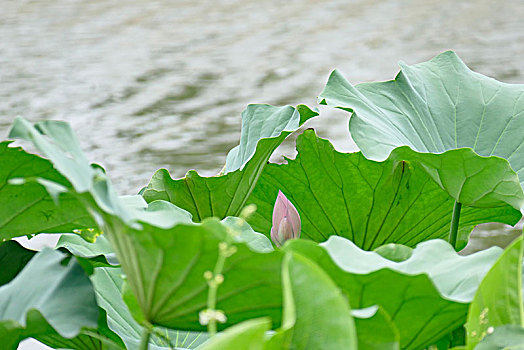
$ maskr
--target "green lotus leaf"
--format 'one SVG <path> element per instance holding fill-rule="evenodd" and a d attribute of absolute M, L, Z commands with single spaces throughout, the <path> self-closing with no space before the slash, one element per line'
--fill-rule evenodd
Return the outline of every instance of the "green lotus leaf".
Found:
<path fill-rule="evenodd" d="M 32 125 L 27 121 L 22 118 L 16 118 L 9 133 L 9 137 L 32 141 L 35 146 L 49 158 L 54 168 L 71 183 L 74 188 L 80 193 L 89 190 L 92 185 L 93 179 L 93 175 L 98 171 L 103 172 L 101 168 L 91 166 L 81 150 L 78 142 L 69 124 L 65 122 L 53 121 L 44 121 L 36 123 Z M 49 179 L 54 182 L 60 184 L 60 182 L 53 179 Z M 45 179 L 41 175 L 40 178 Z"/>
<path fill-rule="evenodd" d="M 524 203 L 524 195 L 517 176 L 507 161 L 498 157 L 482 157 L 475 154 L 473 150 L 467 148 L 451 150 L 440 154 L 431 154 L 415 152 L 408 147 L 401 147 L 394 150 L 390 155 L 390 159 L 405 160 L 419 164 L 441 188 L 445 190 L 458 202 L 468 206 L 489 208 L 503 206 L 507 203 L 519 211 Z"/>
<path fill-rule="evenodd" d="M 469 311 L 467 325 L 467 349 L 473 349 L 485 336 L 493 331 L 497 327 L 507 325 L 511 325 L 524 326 L 524 316 L 522 290 L 522 257 L 523 253 L 522 236 L 511 244 L 503 253 L 496 262 L 482 281 L 478 289 Z"/>
<path fill-rule="evenodd" d="M 75 259 L 71 259 L 66 266 L 61 263 L 66 256 L 62 253 L 48 249 L 44 249 L 33 257 L 16 277 L 6 284 L 0 286 L 0 333 L 2 341 L 2 346 L 6 349 L 15 349 L 20 341 L 28 337 L 53 336 L 66 340 L 79 337 L 85 328 L 97 329 L 98 325 L 99 310 L 97 306 L 93 289 L 88 277 Z"/>
<path fill-rule="evenodd" d="M 170 328 L 201 331 L 205 329 L 199 323 L 198 312 L 206 308 L 208 286 L 203 274 L 207 271 L 213 269 L 218 258 L 218 244 L 228 239 L 228 229 L 216 219 L 207 219 L 201 224 L 180 224 L 169 229 L 163 229 L 147 224 L 141 223 L 141 229 L 136 229 L 124 224 L 117 219 L 108 218 L 106 231 L 116 252 L 132 292 L 136 299 L 139 310 L 128 303 L 134 315 L 139 315 L 148 322 Z M 218 290 L 217 299 L 217 308 L 224 311 L 228 319 L 227 325 L 231 325 L 247 319 L 262 316 L 270 316 L 276 325 L 280 323 L 281 313 L 280 266 L 282 258 L 281 252 L 259 253 L 251 250 L 243 243 L 237 243 L 237 253 L 227 259 L 224 269 L 225 280 Z"/>
<path fill-rule="evenodd" d="M 333 234 L 352 239 L 359 247 L 370 250 L 388 243 L 402 244 L 412 247 L 424 240 L 448 237 L 454 199 L 439 187 L 427 174 L 419 163 L 390 159 L 380 162 L 368 160 L 360 153 L 342 153 L 335 151 L 329 141 L 316 137 L 314 130 L 307 130 L 297 138 L 297 157 L 286 164 L 270 164 L 266 166 L 248 202 L 256 204 L 257 210 L 248 222 L 256 231 L 269 235 L 273 208 L 278 191 L 281 190 L 297 209 L 301 217 L 302 225 L 301 237 L 317 241 L 323 241 Z M 459 230 L 461 236 L 466 238 L 476 224 L 497 221 L 513 225 L 519 220 L 521 213 L 508 205 L 490 209 L 466 207 L 462 208 Z"/>
<path fill-rule="evenodd" d="M 97 300 L 100 307 L 107 311 L 107 320 L 109 328 L 121 337 L 125 344 L 127 349 L 138 349 L 143 331 L 143 328 L 132 316 L 122 297 L 122 290 L 124 281 L 123 276 L 123 271 L 119 268 L 109 268 L 105 267 L 95 269 L 95 273 L 91 278 L 97 296 Z M 169 349 L 169 344 L 175 347 L 193 349 L 207 339 L 207 335 L 200 333 L 181 331 L 156 329 L 149 342 L 149 349 L 154 350 L 158 350 Z"/>
<path fill-rule="evenodd" d="M 285 250 L 295 251 L 316 262 L 347 295 L 354 309 L 363 309 L 378 305 L 388 314 L 399 332 L 401 349 L 420 349 L 432 344 L 462 325 L 467 317 L 468 303 L 472 301 L 479 283 L 501 253 L 501 249 L 496 247 L 464 257 L 458 255 L 448 243 L 442 240 L 434 240 L 421 243 L 414 249 L 410 258 L 398 263 L 387 259 L 374 252 L 363 251 L 350 241 L 339 236 L 332 236 L 327 242 L 320 244 L 304 240 L 291 240 L 285 245 Z"/>
<path fill-rule="evenodd" d="M 31 142 L 44 154 L 55 169 L 69 182 L 70 186 L 65 185 L 52 179 L 48 179 L 33 175 L 28 182 L 26 177 L 21 174 L 15 184 L 22 185 L 29 183 L 38 184 L 46 190 L 59 205 L 63 205 L 59 200 L 61 196 L 70 195 L 80 202 L 78 206 L 89 212 L 97 224 L 103 223 L 103 219 L 97 211 L 120 217 L 123 221 L 130 222 L 137 219 L 147 222 L 158 221 L 161 226 L 167 226 L 185 219 L 183 211 L 173 206 L 160 204 L 165 215 L 157 215 L 157 204 L 151 209 L 138 207 L 135 200 L 131 202 L 116 195 L 111 183 L 102 168 L 90 165 L 81 150 L 77 139 L 69 124 L 59 121 L 44 121 L 33 124 L 22 118 L 16 118 L 8 137 L 24 139 Z M 166 214 L 171 208 L 171 215 Z"/>
<path fill-rule="evenodd" d="M 52 164 L 47 160 L 26 152 L 18 147 L 8 147 L 12 140 L 0 143 L 0 198 L 0 241 L 20 236 L 42 233 L 53 233 L 70 232 L 74 229 L 87 228 L 92 228 L 96 225 L 83 206 L 79 206 L 75 198 L 66 194 L 60 197 L 61 205 L 57 206 L 52 197 L 40 184 L 30 182 L 19 185 L 11 184 L 18 178 L 32 178 L 36 177 L 54 182 L 64 186 L 70 186 L 67 180 L 58 172 L 54 169 Z"/>
<path fill-rule="evenodd" d="M 21 174 L 17 179 L 15 185 L 24 185 L 28 183 L 35 183 L 44 188 L 61 207 L 59 198 L 64 195 L 70 195 L 76 199 L 79 207 L 88 212 L 95 220 L 96 224 L 103 224 L 103 213 L 117 217 L 130 224 L 138 220 L 147 223 L 153 223 L 159 227 L 167 228 L 182 222 L 191 222 L 191 214 L 166 201 L 158 201 L 148 204 L 137 196 L 117 196 L 108 177 L 100 167 L 89 164 L 82 152 L 73 131 L 67 123 L 58 121 L 45 121 L 33 124 L 21 118 L 16 118 L 10 133 L 10 137 L 19 138 L 32 142 L 49 160 L 52 165 L 71 185 L 67 186 L 53 180 L 34 176 L 29 180 Z"/>
<path fill-rule="evenodd" d="M 122 297 L 122 292 L 124 281 L 124 276 L 121 268 L 109 267 L 95 268 L 94 274 L 89 277 L 94 287 L 98 304 L 107 314 L 107 326 L 122 339 L 127 349 L 138 349 L 143 328 L 132 316 Z M 156 350 L 168 349 L 170 345 L 180 348 L 194 348 L 199 345 L 207 338 L 206 334 L 162 329 L 155 329 L 154 333 L 149 342 L 149 349 Z M 96 243 L 89 243 L 75 235 L 61 235 L 56 247 L 67 248 L 77 256 L 86 257 L 109 256 L 113 254 L 112 249 L 104 235 L 98 237 Z"/>
<path fill-rule="evenodd" d="M 422 162 L 432 176 L 450 180 L 438 182 L 458 201 L 481 196 L 483 206 L 492 205 L 497 206 L 497 200 L 505 201 L 508 197 L 515 196 L 510 203 L 520 210 L 524 197 L 516 185 L 519 181 L 501 158 L 507 160 L 520 179 L 520 184 L 524 184 L 524 140 L 521 136 L 524 132 L 524 85 L 505 84 L 471 71 L 452 51 L 440 54 L 430 61 L 410 66 L 400 62 L 401 71 L 393 81 L 360 84 L 353 87 L 338 71 L 334 71 L 319 99 L 323 103 L 352 112 L 349 128 L 353 139 L 368 159 L 385 160 L 397 146 L 409 146 L 413 151 L 404 153 L 405 160 L 412 160 L 411 156 Z M 466 201 L 461 203 L 472 206 L 475 202 Z M 460 148 L 469 148 L 473 150 L 452 151 Z M 497 179 L 502 173 L 503 179 Z"/>
<path fill-rule="evenodd" d="M 201 331 L 205 329 L 198 321 L 198 312 L 206 308 L 208 287 L 203 273 L 213 269 L 217 261 L 219 243 L 226 241 L 231 237 L 231 227 L 215 219 L 210 219 L 200 224 L 193 224 L 189 213 L 166 201 L 154 201 L 144 208 L 134 200 L 125 199 L 116 195 L 106 174 L 86 163 L 72 131 L 59 122 L 46 122 L 43 128 L 39 123 L 34 126 L 19 118 L 13 133 L 31 140 L 72 184 L 74 188 L 58 188 L 49 181 L 40 183 L 50 191 L 55 190 L 73 194 L 87 207 L 109 240 L 127 278 L 127 282 L 136 302 L 131 298 L 125 299 L 134 317 L 139 321 L 170 328 Z M 254 317 L 271 316 L 276 327 L 280 324 L 281 310 L 280 266 L 283 254 L 279 252 L 262 253 L 252 250 L 243 242 L 232 242 L 238 249 L 237 253 L 228 259 L 224 268 L 225 282 L 220 286 L 217 296 L 217 306 L 227 314 L 228 321 L 223 327 Z M 74 171 L 68 168 L 74 166 Z"/>
<path fill-rule="evenodd" d="M 240 145 L 236 147 L 228 154 L 225 169 L 226 174 L 212 177 L 201 177 L 196 171 L 189 171 L 184 179 L 173 180 L 166 169 L 158 170 L 143 193 L 144 198 L 149 202 L 156 200 L 162 200 L 169 201 L 191 213 L 194 220 L 198 222 L 208 217 L 214 217 L 224 218 L 228 216 L 239 216 L 263 169 L 273 152 L 283 141 L 290 134 L 311 118 L 319 114 L 303 105 L 294 108 L 290 106 L 280 107 L 275 107 L 267 105 L 251 105 L 242 113 L 242 128 Z"/>

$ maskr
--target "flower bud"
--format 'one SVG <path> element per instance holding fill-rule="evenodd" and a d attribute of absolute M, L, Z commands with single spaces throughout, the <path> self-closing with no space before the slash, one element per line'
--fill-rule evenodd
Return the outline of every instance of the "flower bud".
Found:
<path fill-rule="evenodd" d="M 273 212 L 271 234 L 271 239 L 278 248 L 283 245 L 286 240 L 299 238 L 301 230 L 301 221 L 298 212 L 291 202 L 287 199 L 283 193 L 279 190 L 277 198 L 274 207 Z"/>

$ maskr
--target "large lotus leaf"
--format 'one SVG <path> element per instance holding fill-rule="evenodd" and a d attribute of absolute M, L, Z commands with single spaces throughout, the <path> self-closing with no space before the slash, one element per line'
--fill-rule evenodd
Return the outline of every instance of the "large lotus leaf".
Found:
<path fill-rule="evenodd" d="M 123 339 L 128 349 L 137 349 L 139 344 L 143 329 L 133 318 L 122 298 L 123 281 L 123 271 L 119 268 L 97 268 L 91 279 L 95 288 L 99 306 L 106 310 L 109 327 Z M 177 331 L 166 331 L 156 330 L 150 339 L 149 348 L 158 350 L 167 348 L 167 340 L 173 346 L 179 348 L 195 348 L 208 338 L 206 334 L 200 333 Z M 89 243 L 76 235 L 62 235 L 56 247 L 66 248 L 78 256 L 84 257 L 112 256 L 112 250 L 104 235 L 98 237 L 95 243 Z M 263 251 L 268 251 L 268 244 L 272 251 L 271 243 L 260 243 L 268 240 L 265 236 L 254 233 L 248 225 L 243 221 L 239 227 L 241 233 L 238 239 L 243 239 Z M 239 219 L 230 217 L 225 220 L 230 226 L 237 225 Z"/>
<path fill-rule="evenodd" d="M 24 268 L 14 279 L 0 287 L 0 333 L 3 347 L 7 349 L 16 349 L 18 342 L 28 337 L 46 336 L 50 334 L 59 336 L 64 339 L 77 337 L 84 328 L 96 329 L 98 325 L 99 310 L 97 306 L 93 289 L 88 277 L 74 258 L 66 265 L 61 263 L 65 255 L 57 251 L 46 249 L 34 256 Z"/>
<path fill-rule="evenodd" d="M 393 151 L 390 158 L 401 160 L 407 159 L 421 165 L 436 183 L 445 190 L 458 202 L 469 206 L 489 208 L 502 206 L 507 203 L 519 211 L 524 203 L 524 195 L 517 176 L 506 160 L 496 157 L 480 157 L 468 148 L 452 150 L 439 154 L 432 154 L 415 152 L 408 147 L 400 147 Z"/>
<path fill-rule="evenodd" d="M 123 271 L 119 268 L 109 268 L 105 267 L 95 269 L 95 273 L 91 277 L 100 307 L 107 311 L 107 321 L 110 329 L 119 335 L 126 345 L 126 349 L 138 349 L 143 328 L 132 316 L 122 297 L 122 290 L 124 281 L 123 276 Z M 168 349 L 167 340 L 175 347 L 193 348 L 201 344 L 208 337 L 205 334 L 181 331 L 168 331 L 159 329 L 155 329 L 154 335 L 150 338 L 149 345 L 149 349 L 154 350 Z"/>
<path fill-rule="evenodd" d="M 485 159 L 474 154 L 448 153 L 448 159 L 435 160 L 435 156 L 428 157 L 428 153 L 441 153 L 459 148 L 470 148 L 480 156 L 496 156 L 506 159 L 519 176 L 520 184 L 524 184 L 524 122 L 524 85 L 505 84 L 471 71 L 453 52 L 445 52 L 430 61 L 410 66 L 400 62 L 401 71 L 393 81 L 366 83 L 353 86 L 338 71 L 334 71 L 319 98 L 323 103 L 353 112 L 349 127 L 352 137 L 367 158 L 384 161 L 395 147 L 407 145 L 416 152 L 425 152 L 415 157 L 424 162 L 431 174 L 438 172 L 441 178 L 455 179 L 450 183 L 441 183 L 453 196 L 457 186 L 467 180 L 466 194 L 454 196 L 458 200 L 462 197 L 482 195 L 496 197 L 500 186 L 504 187 L 503 195 L 510 195 L 517 192 L 516 185 L 504 162 L 498 158 Z M 506 183 L 501 184 L 495 175 L 485 176 L 490 168 L 494 175 L 503 173 Z M 482 168 L 482 177 L 469 176 Z M 521 190 L 517 198 L 521 206 L 524 198 Z M 461 162 L 465 164 L 458 169 L 466 169 L 457 172 L 456 166 Z M 492 189 L 493 193 L 486 193 L 487 188 Z M 488 203 L 485 197 L 483 205 Z"/>
<path fill-rule="evenodd" d="M 482 281 L 471 304 L 468 316 L 467 329 L 467 348 L 471 349 L 488 334 L 490 329 L 505 325 L 511 325 L 524 326 L 524 316 L 522 290 L 522 258 L 523 252 L 522 237 L 520 237 L 506 249 Z"/>
<path fill-rule="evenodd" d="M 283 288 L 291 298 L 286 298 L 285 307 L 290 308 L 294 311 L 293 320 L 294 322 L 290 349 L 323 349 L 327 350 L 334 349 L 357 349 L 357 337 L 355 329 L 355 325 L 347 299 L 325 271 L 312 261 L 298 254 L 288 253 L 284 259 L 283 266 Z M 290 316 L 290 310 L 284 314 Z M 288 322 L 285 318 L 284 323 Z"/>
<path fill-rule="evenodd" d="M 98 305 L 107 312 L 107 321 L 109 328 L 119 335 L 126 345 L 126 349 L 137 349 L 139 345 L 141 336 L 143 332 L 143 327 L 135 321 L 123 300 L 122 291 L 124 282 L 123 271 L 119 268 L 113 268 L 104 267 L 95 269 L 94 274 L 90 277 L 94 287 L 97 299 Z M 208 337 L 201 333 L 197 333 L 177 331 L 171 331 L 155 329 L 154 335 L 150 338 L 149 349 L 155 350 L 168 349 L 166 343 L 169 339 L 170 343 L 175 347 L 193 348 L 201 344 Z M 112 250 L 107 240 L 104 235 L 98 237 L 95 243 L 89 243 L 82 239 L 76 235 L 62 235 L 57 243 L 57 247 L 66 248 L 71 251 L 77 256 L 86 257 L 91 257 L 103 255 L 110 256 L 113 254 Z"/>
<path fill-rule="evenodd" d="M 351 239 L 359 246 L 369 250 L 390 242 L 412 246 L 422 241 L 434 238 L 444 238 L 448 236 L 454 199 L 438 186 L 417 163 L 388 159 L 383 162 L 368 161 L 361 153 L 342 153 L 335 151 L 330 142 L 317 137 L 313 130 L 307 130 L 297 138 L 298 156 L 286 164 L 268 164 L 248 202 L 256 204 L 258 209 L 249 222 L 256 231 L 269 234 L 274 203 L 280 189 L 295 206 L 301 216 L 302 226 L 301 237 L 323 242 L 329 235 L 337 235 Z M 474 226 L 480 223 L 494 221 L 515 224 L 521 216 L 519 211 L 507 206 L 488 209 L 463 207 L 459 228 L 462 236 L 466 236 Z"/>
<path fill-rule="evenodd" d="M 116 195 L 111 183 L 105 173 L 100 167 L 91 165 L 81 150 L 77 139 L 69 124 L 59 121 L 44 121 L 33 124 L 22 118 L 16 118 L 8 137 L 27 140 L 31 142 L 48 158 L 52 165 L 71 185 L 70 187 L 49 179 L 34 176 L 29 179 L 21 174 L 18 178 L 17 184 L 35 183 L 41 185 L 58 202 L 59 197 L 70 194 L 81 202 L 80 206 L 89 212 L 100 225 L 103 219 L 99 211 L 111 214 L 119 217 L 126 222 L 130 222 L 138 218 L 144 221 L 158 221 L 158 216 L 163 219 L 159 221 L 162 226 L 169 224 L 168 215 L 158 215 L 155 207 L 151 212 L 137 207 L 135 200 L 131 205 L 124 199 Z M 174 223 L 180 219 L 180 215 L 174 213 Z M 162 211 L 169 209 L 162 206 Z"/>
<path fill-rule="evenodd" d="M 37 177 L 58 183 L 64 186 L 70 186 L 67 180 L 54 169 L 52 164 L 47 160 L 26 152 L 18 147 L 9 147 L 10 141 L 0 143 L 0 197 L 0 241 L 20 236 L 45 232 L 50 233 L 70 232 L 74 229 L 86 228 L 96 226 L 84 207 L 78 205 L 78 201 L 73 197 L 66 194 L 60 197 L 61 205 L 57 206 L 46 190 L 36 183 L 26 183 L 22 185 L 14 185 L 9 182 L 13 179 Z"/>
<path fill-rule="evenodd" d="M 19 118 L 12 133 L 31 140 L 53 163 L 74 186 L 69 191 L 80 198 L 100 224 L 114 249 L 136 300 L 128 299 L 132 314 L 141 321 L 176 329 L 203 330 L 198 320 L 198 312 L 206 308 L 208 287 L 203 275 L 205 271 L 213 269 L 217 260 L 219 243 L 229 239 L 231 229 L 214 218 L 202 224 L 192 224 L 188 213 L 168 202 L 156 201 L 141 209 L 139 205 L 129 203 L 116 195 L 106 174 L 91 167 L 80 153 L 74 134 L 60 122 L 46 122 L 44 127 L 38 123 L 34 126 Z M 280 278 L 281 252 L 260 253 L 252 250 L 245 244 L 234 242 L 239 251 L 228 259 L 224 268 L 225 282 L 218 288 L 217 307 L 225 311 L 228 318 L 227 326 L 249 318 L 261 316 L 271 316 L 277 326 L 280 322 L 281 297 Z M 53 183 L 43 182 L 49 191 L 57 188 Z M 69 146 L 73 151 L 65 153 Z M 76 166 L 74 171 L 68 166 Z"/>
<path fill-rule="evenodd" d="M 32 142 L 49 160 L 52 165 L 72 186 L 66 186 L 52 179 L 48 179 L 37 176 L 26 177 L 20 173 L 15 184 L 22 185 L 29 183 L 37 184 L 46 189 L 49 194 L 62 206 L 58 199 L 65 195 L 70 195 L 79 200 L 77 205 L 94 217 L 98 224 L 103 222 L 102 213 L 113 215 L 128 223 L 134 222 L 138 220 L 148 223 L 153 223 L 159 227 L 171 227 L 180 222 L 191 222 L 191 214 L 184 210 L 179 208 L 168 202 L 158 201 L 148 204 L 137 196 L 117 196 L 108 177 L 100 167 L 89 164 L 81 150 L 73 131 L 67 123 L 58 121 L 45 121 L 33 124 L 21 118 L 17 118 L 14 123 L 9 135 L 10 137 L 24 139 Z"/>
<path fill-rule="evenodd" d="M 81 150 L 78 142 L 69 124 L 65 122 L 55 121 L 44 121 L 36 123 L 32 125 L 23 118 L 16 118 L 9 133 L 9 138 L 17 138 L 29 140 L 33 142 L 35 146 L 49 158 L 54 168 L 69 181 L 78 192 L 84 192 L 90 189 L 93 183 L 93 178 L 99 169 L 90 166 L 87 159 Z M 49 179 L 54 182 L 60 183 L 54 179 Z"/>
<path fill-rule="evenodd" d="M 394 150 L 389 159 L 407 160 L 420 165 L 440 187 L 447 191 L 456 201 L 465 205 L 477 207 L 499 207 L 507 203 L 519 211 L 524 203 L 524 194 L 520 185 L 518 177 L 506 160 L 496 157 L 482 157 L 475 154 L 473 150 L 466 148 L 447 151 L 441 154 L 431 154 L 415 152 L 408 147 L 401 147 Z"/>
<path fill-rule="evenodd" d="M 354 309 L 362 309 L 377 305 L 384 309 L 391 318 L 399 332 L 401 349 L 419 349 L 432 344 L 454 330 L 465 322 L 469 303 L 472 299 L 481 280 L 500 254 L 501 249 L 496 247 L 464 257 L 458 255 L 446 241 L 434 240 L 421 243 L 414 249 L 410 258 L 402 262 L 397 263 L 384 258 L 374 252 L 363 251 L 350 241 L 341 237 L 333 236 L 327 242 L 320 245 L 307 240 L 293 240 L 286 243 L 285 250 L 296 251 L 314 261 L 328 273 L 333 281 L 347 294 Z"/>
<path fill-rule="evenodd" d="M 138 200 L 136 196 L 117 196 L 105 172 L 98 166 L 90 164 L 81 150 L 77 139 L 69 124 L 59 121 L 44 121 L 33 124 L 22 118 L 16 118 L 8 137 L 24 139 L 30 141 L 47 157 L 54 168 L 71 184 L 68 186 L 52 179 L 43 178 L 37 175 L 27 176 L 21 174 L 12 183 L 18 185 L 25 185 L 29 183 L 38 184 L 46 190 L 60 206 L 64 205 L 58 200 L 63 196 L 70 195 L 79 200 L 78 207 L 88 211 L 97 221 L 104 220 L 97 211 L 117 216 L 126 222 L 132 222 L 138 220 L 155 223 L 161 227 L 169 227 L 179 222 L 190 220 L 192 216 L 185 211 L 170 204 L 161 202 L 153 203 L 149 206 L 142 200 Z"/>
<path fill-rule="evenodd" d="M 319 114 L 300 104 L 296 109 L 290 106 L 282 107 L 275 107 L 267 105 L 250 105 L 242 115 L 242 128 L 240 145 L 233 149 L 228 155 L 226 162 L 226 174 L 212 177 L 201 177 L 196 171 L 189 171 L 184 179 L 173 180 L 166 169 L 158 170 L 143 193 L 144 198 L 149 202 L 159 199 L 169 201 L 191 213 L 195 221 L 200 221 L 207 217 L 214 217 L 224 218 L 228 216 L 239 216 L 263 169 L 273 152 L 289 134 L 296 130 L 310 118 L 314 117 Z"/>
<path fill-rule="evenodd" d="M 159 325 L 175 329 L 204 330 L 198 319 L 198 312 L 206 308 L 208 289 L 207 283 L 203 276 L 206 271 L 213 270 L 218 257 L 219 243 L 228 240 L 228 229 L 216 219 L 207 219 L 201 224 L 181 224 L 169 229 L 162 229 L 142 223 L 142 229 L 134 229 L 115 219 L 108 219 L 107 231 L 137 302 L 144 320 Z M 238 251 L 226 261 L 223 272 L 225 280 L 218 290 L 217 299 L 217 308 L 224 310 L 228 319 L 227 326 L 247 319 L 260 316 L 270 316 L 277 326 L 280 322 L 281 297 L 280 276 L 281 252 L 257 253 L 243 244 L 236 244 Z"/>

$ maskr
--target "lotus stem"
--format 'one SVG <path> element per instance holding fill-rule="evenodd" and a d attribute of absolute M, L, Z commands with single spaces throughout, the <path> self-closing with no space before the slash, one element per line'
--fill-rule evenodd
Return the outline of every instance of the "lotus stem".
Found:
<path fill-rule="evenodd" d="M 222 272 L 226 258 L 235 253 L 237 247 L 230 246 L 225 242 L 220 242 L 218 259 L 213 272 L 207 270 L 204 274 L 204 277 L 207 281 L 209 288 L 207 302 L 207 309 L 200 312 L 199 315 L 199 320 L 202 325 L 207 325 L 209 336 L 212 337 L 217 333 L 217 322 L 225 323 L 227 318 L 222 310 L 216 310 L 217 292 L 219 285 L 223 283 L 224 279 Z"/>
<path fill-rule="evenodd" d="M 449 241 L 451 245 L 455 248 L 456 248 L 456 244 L 458 232 L 461 208 L 462 204 L 457 201 L 455 201 L 453 209 L 451 224 L 449 237 Z"/>
<path fill-rule="evenodd" d="M 213 272 L 214 280 L 210 283 L 208 296 L 207 303 L 208 310 L 216 311 L 216 305 L 217 291 L 218 287 L 223 281 L 222 273 L 225 261 L 227 256 L 224 252 L 228 247 L 226 243 L 222 242 L 219 249 L 220 249 L 219 256 Z M 216 317 L 211 317 L 208 324 L 208 332 L 211 338 L 217 333 L 217 321 Z"/>
<path fill-rule="evenodd" d="M 199 320 L 202 325 L 207 325 L 209 336 L 212 337 L 217 333 L 217 322 L 224 323 L 226 322 L 227 318 L 223 311 L 216 309 L 217 299 L 217 289 L 224 281 L 223 271 L 226 259 L 234 254 L 237 250 L 236 246 L 231 245 L 233 237 L 240 234 L 240 229 L 245 222 L 244 217 L 250 213 L 252 213 L 254 208 L 245 208 L 241 217 L 237 219 L 236 224 L 228 230 L 228 236 L 226 240 L 219 243 L 218 247 L 219 252 L 216 264 L 213 271 L 207 271 L 204 273 L 204 277 L 207 281 L 209 289 L 208 291 L 207 308 L 199 313 Z"/>
<path fill-rule="evenodd" d="M 145 326 L 143 331 L 140 343 L 139 350 L 146 350 L 148 349 L 149 341 L 151 334 L 151 328 L 147 326 Z"/>

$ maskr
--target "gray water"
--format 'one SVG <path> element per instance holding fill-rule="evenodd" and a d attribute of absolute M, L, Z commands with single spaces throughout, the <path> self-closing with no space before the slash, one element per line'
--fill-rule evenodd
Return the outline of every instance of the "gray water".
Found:
<path fill-rule="evenodd" d="M 415 1 L 387 0 L 292 1 L 244 0 L 195 1 L 51 0 L 21 1 L 0 0 L 0 134 L 3 140 L 14 117 L 22 116 L 30 120 L 59 119 L 71 122 L 90 160 L 104 165 L 121 194 L 134 194 L 145 184 L 156 169 L 166 167 L 175 176 L 183 176 L 188 169 L 194 168 L 206 175 L 215 174 L 223 165 L 227 151 L 238 143 L 241 112 L 248 103 L 268 103 L 276 105 L 305 103 L 313 107 L 332 69 L 340 68 L 352 83 L 392 79 L 398 71 L 397 60 L 413 63 L 424 61 L 447 49 L 454 49 L 472 69 L 506 82 L 524 82 L 524 0 L 497 1 L 488 0 L 466 1 L 437 0 Z M 322 117 L 308 125 L 315 127 L 321 136 L 331 139 L 337 149 L 347 151 L 356 149 L 347 131 L 348 115 L 322 107 Z M 288 143 L 280 151 L 292 156 L 292 144 Z"/>
<path fill-rule="evenodd" d="M 12 1 L 2 0 L 0 16 L 0 133 L 4 139 L 14 116 L 22 116 L 33 121 L 44 119 L 62 119 L 71 123 L 91 161 L 100 163 L 105 167 L 121 193 L 131 194 L 147 183 L 155 170 L 164 166 L 176 176 L 183 176 L 188 169 L 194 168 L 210 176 L 222 167 L 227 151 L 239 142 L 240 114 L 248 103 L 267 103 L 278 105 L 304 103 L 313 106 L 331 70 L 336 67 L 342 70 L 351 82 L 392 79 L 396 73 L 398 60 L 415 63 L 427 60 L 444 50 L 453 49 L 475 70 L 507 82 L 524 82 L 524 1 L 405 1 L 251 1 L 180 1 L 62 0 Z M 313 123 L 321 136 L 330 138 L 339 150 L 355 150 L 347 131 L 347 115 L 324 109 L 323 117 Z M 292 147 L 288 146 L 283 152 L 291 153 Z"/>

